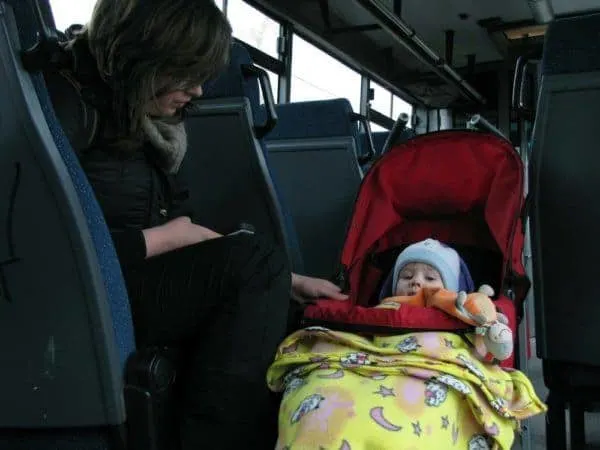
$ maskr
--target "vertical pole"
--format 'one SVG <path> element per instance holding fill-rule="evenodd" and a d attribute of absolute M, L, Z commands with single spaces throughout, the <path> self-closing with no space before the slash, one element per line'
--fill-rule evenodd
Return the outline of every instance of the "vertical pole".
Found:
<path fill-rule="evenodd" d="M 284 64 L 284 73 L 279 75 L 278 103 L 287 103 L 290 101 L 291 91 L 292 64 L 293 40 L 293 31 L 292 26 L 288 23 L 282 23 L 280 27 L 280 34 L 278 40 L 278 54 L 279 58 Z"/>
<path fill-rule="evenodd" d="M 498 127 L 505 136 L 510 137 L 510 83 L 511 81 L 509 76 L 510 70 L 507 63 L 502 65 L 502 66 L 498 74 L 498 108 L 497 112 L 498 116 Z"/>
<path fill-rule="evenodd" d="M 467 57 L 467 72 L 468 76 L 473 76 L 475 73 L 476 55 L 474 54 L 468 54 Z"/>
<path fill-rule="evenodd" d="M 455 30 L 449 29 L 445 31 L 445 58 L 448 65 L 452 67 L 453 65 L 453 56 L 454 44 Z"/>
<path fill-rule="evenodd" d="M 524 309 L 524 315 L 518 329 L 519 359 L 519 369 L 528 376 L 529 373 L 529 350 L 533 339 L 535 335 L 534 325 L 535 321 L 534 300 L 534 288 L 532 285 L 525 300 Z M 520 153 L 523 162 L 524 172 L 524 191 L 523 195 L 527 198 L 529 191 L 529 121 L 522 116 L 519 120 L 520 142 L 519 141 Z M 529 217 L 523 217 L 524 223 L 525 235 L 523 253 L 523 261 L 526 273 L 529 279 L 533 280 L 531 240 L 531 234 Z M 522 450 L 532 450 L 531 420 L 528 419 L 522 422 L 522 432 L 520 437 L 520 441 Z"/>
<path fill-rule="evenodd" d="M 402 0 L 394 0 L 393 6 L 393 10 L 394 14 L 400 18 L 402 18 Z"/>
<path fill-rule="evenodd" d="M 368 76 L 363 74 L 361 77 L 361 86 L 360 109 L 360 114 L 368 118 L 368 113 L 370 100 L 369 95 L 369 89 L 370 85 Z"/>

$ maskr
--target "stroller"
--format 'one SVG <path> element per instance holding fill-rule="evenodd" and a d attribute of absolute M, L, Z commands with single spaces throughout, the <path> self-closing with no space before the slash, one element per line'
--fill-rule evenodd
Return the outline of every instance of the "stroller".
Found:
<path fill-rule="evenodd" d="M 496 290 L 495 304 L 507 317 L 514 336 L 523 310 L 523 303 L 530 286 L 521 259 L 524 244 L 523 213 L 523 164 L 512 146 L 502 138 L 481 132 L 452 130 L 417 137 L 391 148 L 370 168 L 361 185 L 341 257 L 350 301 L 320 300 L 304 309 L 303 328 L 284 339 L 266 376 L 270 389 L 283 393 L 279 414 L 278 450 L 289 448 L 425 448 L 431 448 L 510 449 L 522 421 L 546 410 L 524 373 L 513 370 L 515 355 L 498 365 L 484 364 L 471 354 L 472 345 L 467 337 L 473 330 L 460 321 L 436 309 L 416 307 L 393 309 L 375 308 L 389 283 L 389 274 L 399 252 L 410 244 L 431 237 L 455 247 L 470 270 L 475 285 L 489 284 Z"/>
<path fill-rule="evenodd" d="M 452 245 L 459 253 L 470 269 L 475 285 L 488 284 L 494 287 L 497 295 L 494 300 L 498 308 L 508 317 L 513 336 L 517 337 L 517 325 L 522 316 L 523 303 L 530 286 L 522 261 L 524 234 L 522 219 L 524 208 L 522 161 L 510 143 L 497 136 L 476 131 L 450 130 L 417 137 L 392 148 L 377 161 L 366 175 L 360 188 L 341 257 L 346 287 L 350 294 L 350 302 L 318 301 L 304 310 L 303 326 L 317 325 L 352 332 L 395 332 L 402 330 L 462 330 L 465 324 L 449 317 L 443 318 L 425 309 L 407 315 L 403 310 L 375 310 L 368 307 L 374 305 L 399 252 L 409 244 L 430 237 Z M 501 365 L 513 368 L 515 354 Z"/>

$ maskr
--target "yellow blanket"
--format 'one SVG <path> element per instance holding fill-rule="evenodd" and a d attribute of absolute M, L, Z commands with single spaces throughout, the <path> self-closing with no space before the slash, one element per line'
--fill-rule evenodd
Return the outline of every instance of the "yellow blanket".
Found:
<path fill-rule="evenodd" d="M 510 449 L 521 420 L 546 411 L 546 406 L 539 400 L 529 380 L 521 372 L 483 363 L 471 353 L 472 347 L 456 334 L 439 332 L 415 333 L 369 339 L 348 333 L 332 331 L 321 327 L 310 327 L 288 336 L 280 346 L 274 362 L 268 370 L 267 381 L 273 391 L 284 391 L 279 417 L 279 437 L 277 449 L 294 450 L 300 449 L 357 450 L 467 449 L 471 450 Z"/>

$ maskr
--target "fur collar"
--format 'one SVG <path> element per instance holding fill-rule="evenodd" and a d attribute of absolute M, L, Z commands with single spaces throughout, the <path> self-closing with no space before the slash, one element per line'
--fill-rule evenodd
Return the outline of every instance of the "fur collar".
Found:
<path fill-rule="evenodd" d="M 156 148 L 159 155 L 159 163 L 162 169 L 167 173 L 172 174 L 177 173 L 181 165 L 187 150 L 187 135 L 183 121 L 178 123 L 168 123 L 161 120 L 146 118 L 143 123 L 143 130 L 151 145 Z"/>

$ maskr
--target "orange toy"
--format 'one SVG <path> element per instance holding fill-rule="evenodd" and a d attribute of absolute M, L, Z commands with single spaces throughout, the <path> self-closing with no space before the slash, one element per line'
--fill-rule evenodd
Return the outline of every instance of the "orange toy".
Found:
<path fill-rule="evenodd" d="M 509 358 L 513 351 L 513 339 L 511 330 L 507 325 L 507 319 L 503 314 L 498 313 L 494 304 L 490 297 L 495 293 L 489 285 L 482 285 L 478 291 L 468 294 L 463 291 L 457 293 L 441 288 L 422 288 L 414 296 L 399 296 L 389 297 L 383 300 L 378 307 L 397 309 L 403 304 L 425 307 L 434 307 L 440 309 L 470 325 L 476 327 L 475 333 L 476 335 L 474 344 L 479 354 L 486 360 L 496 359 L 500 361 Z"/>

